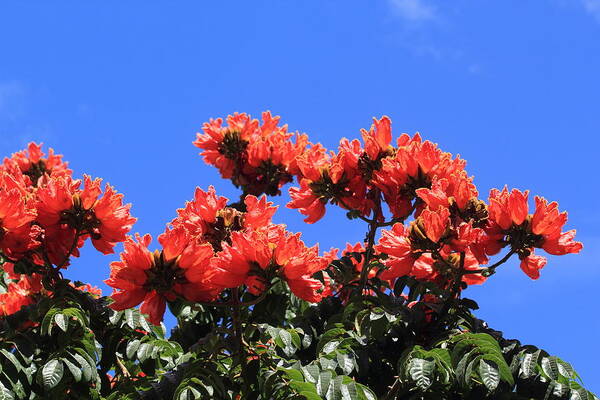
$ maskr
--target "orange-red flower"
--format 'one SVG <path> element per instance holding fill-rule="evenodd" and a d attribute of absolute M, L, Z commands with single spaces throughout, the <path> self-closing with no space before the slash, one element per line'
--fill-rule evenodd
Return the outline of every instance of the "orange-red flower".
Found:
<path fill-rule="evenodd" d="M 131 204 L 123 205 L 123 195 L 116 193 L 114 189 L 107 184 L 103 194 L 101 188 L 101 179 L 92 180 L 89 176 L 84 175 L 84 188 L 80 189 L 81 181 L 72 179 L 68 177 L 51 178 L 37 190 L 37 208 L 38 214 L 37 221 L 45 230 L 46 246 L 50 260 L 58 266 L 71 254 L 78 256 L 78 248 L 82 246 L 86 238 L 90 237 L 95 248 L 106 255 L 112 253 L 115 245 L 125 240 L 126 236 L 136 219 L 131 216 L 129 211 Z"/>
<path fill-rule="evenodd" d="M 39 234 L 39 229 L 31 224 L 37 215 L 29 196 L 24 195 L 23 190 L 13 178 L 4 171 L 0 171 L 0 251 L 7 256 L 13 259 L 20 258 L 24 253 L 38 245 L 37 238 Z"/>
<path fill-rule="evenodd" d="M 245 113 L 229 115 L 227 119 L 227 125 L 223 126 L 222 119 L 212 120 L 203 126 L 204 133 L 198 133 L 194 145 L 204 150 L 201 154 L 206 163 L 217 167 L 224 178 L 231 179 L 234 184 L 243 188 L 245 193 L 257 195 L 264 193 L 271 195 L 280 194 L 280 188 L 292 180 L 294 174 L 298 172 L 296 157 L 304 150 L 308 143 L 306 135 L 297 134 L 295 143 L 291 140 L 294 134 L 287 131 L 287 125 L 279 126 L 280 117 L 273 117 L 270 112 L 263 112 L 262 117 L 262 124 Z"/>
<path fill-rule="evenodd" d="M 521 259 L 520 267 L 524 273 L 532 279 L 538 279 L 540 276 L 540 270 L 546 265 L 547 261 L 546 257 L 535 255 L 534 256 L 533 251 L 531 254 Z"/>
<path fill-rule="evenodd" d="M 523 223 L 528 214 L 528 191 L 522 192 L 517 189 L 514 189 L 509 193 L 506 187 L 501 191 L 494 189 L 491 190 L 489 198 L 489 218 L 498 224 L 502 229 L 507 230 L 513 224 L 519 225 Z"/>
<path fill-rule="evenodd" d="M 449 219 L 450 213 L 448 209 L 441 206 L 436 210 L 432 212 L 428 207 L 420 214 L 420 218 L 424 227 L 425 233 L 430 240 L 435 243 L 439 242 L 439 241 L 447 230 L 449 223 Z"/>
<path fill-rule="evenodd" d="M 464 244 L 460 247 L 460 251 L 453 251 L 453 246 L 441 245 L 437 251 L 435 258 L 428 248 L 420 249 L 418 243 L 413 243 L 413 239 L 418 242 L 424 238 L 415 236 L 414 230 L 419 221 L 412 223 L 411 229 L 406 229 L 402 223 L 395 224 L 391 230 L 384 230 L 381 238 L 375 248 L 377 252 L 386 256 L 381 262 L 388 268 L 380 273 L 380 278 L 392 281 L 399 277 L 409 275 L 419 279 L 437 282 L 442 287 L 446 287 L 454 278 L 454 274 L 466 271 L 476 271 L 481 270 L 480 263 L 471 250 L 468 244 Z M 480 284 L 486 279 L 480 274 L 470 273 L 462 275 L 462 280 L 467 284 Z M 437 244 L 442 233 L 446 228 L 436 222 L 433 226 L 433 239 L 439 238 L 433 242 Z M 432 218 L 437 221 L 439 214 L 425 210 L 420 218 L 425 214 L 427 219 Z M 464 253 L 464 260 L 461 266 L 461 252 Z M 430 236 L 428 239 L 433 241 Z M 440 210 L 446 210 L 440 207 Z"/>
<path fill-rule="evenodd" d="M 41 280 L 42 276 L 38 274 L 26 275 L 21 275 L 14 272 L 12 263 L 6 261 L 1 267 L 9 281 L 6 292 L 0 294 L 0 316 L 10 315 L 20 310 L 24 306 L 32 304 L 35 300 L 35 295 L 39 293 L 42 289 Z"/>
<path fill-rule="evenodd" d="M 285 280 L 295 295 L 309 302 L 317 302 L 321 300 L 325 288 L 322 282 L 312 276 L 317 272 L 324 270 L 329 263 L 329 258 L 318 256 L 318 246 L 309 248 L 301 241 L 299 234 L 290 234 L 281 226 L 246 232 L 233 232 L 231 245 L 225 244 L 222 252 L 218 253 L 214 261 L 215 273 L 212 278 L 211 282 L 224 288 L 231 288 L 245 285 L 251 293 L 258 295 L 263 292 L 272 278 L 278 276 Z"/>
<path fill-rule="evenodd" d="M 236 113 L 227 117 L 227 125 L 223 127 L 223 120 L 219 118 L 215 120 L 212 119 L 203 125 L 203 134 L 197 133 L 197 139 L 192 143 L 197 147 L 204 151 L 200 153 L 203 157 L 205 162 L 218 168 L 223 178 L 229 179 L 233 176 L 237 167 L 239 170 L 238 162 L 242 161 L 244 154 L 249 142 L 257 135 L 258 124 L 258 120 L 253 119 L 248 115 L 244 113 L 240 114 Z"/>
<path fill-rule="evenodd" d="M 381 155 L 386 155 L 391 150 L 390 145 L 392 140 L 391 121 L 389 117 L 384 116 L 378 120 L 373 117 L 373 123 L 369 131 L 362 129 L 361 130 L 362 137 L 365 144 L 365 152 L 369 159 L 374 161 L 381 157 Z"/>
<path fill-rule="evenodd" d="M 39 179 L 45 177 L 51 177 L 70 176 L 73 172 L 68 168 L 68 164 L 62 160 L 62 155 L 56 155 L 51 147 L 48 151 L 47 157 L 42 150 L 42 145 L 30 142 L 27 149 L 13 154 L 10 158 L 5 158 L 2 168 L 13 172 L 18 171 L 23 175 L 27 185 L 32 186 L 38 186 Z"/>
<path fill-rule="evenodd" d="M 381 238 L 375 248 L 377 252 L 386 254 L 388 256 L 383 263 L 388 268 L 380 274 L 381 279 L 391 280 L 403 276 L 410 275 L 416 261 L 420 256 L 418 252 L 413 252 L 411 242 L 408 236 L 408 231 L 401 222 L 393 225 L 390 230 L 383 230 Z"/>
<path fill-rule="evenodd" d="M 423 141 L 418 133 L 412 138 L 403 133 L 397 141 L 397 147 L 393 156 L 382 159 L 382 168 L 374 173 L 373 184 L 380 188 L 394 217 L 400 219 L 405 219 L 418 204 L 412 202 L 418 197 L 424 201 L 430 203 L 434 209 L 441 204 L 448 208 L 450 196 L 460 208 L 464 208 L 468 200 L 477 195 L 473 185 L 464 170 L 465 162 L 459 158 L 452 159 L 451 154 L 442 152 L 435 144 L 428 141 Z"/>
<path fill-rule="evenodd" d="M 213 299 L 218 293 L 218 289 L 205 285 L 206 273 L 213 254 L 211 246 L 207 244 L 199 244 L 188 235 L 184 228 L 169 229 L 158 238 L 163 247 L 162 251 L 150 252 L 148 247 L 152 240 L 150 234 L 143 237 L 136 235 L 136 241 L 129 237 L 124 244 L 124 250 L 121 254 L 121 260 L 111 263 L 111 274 L 109 279 L 105 281 L 108 285 L 116 289 L 111 296 L 114 301 L 110 307 L 116 310 L 122 310 L 133 307 L 143 302 L 140 312 L 149 315 L 149 321 L 156 325 L 160 324 L 166 307 L 166 301 L 173 301 L 179 295 L 191 301 L 201 301 Z"/>
<path fill-rule="evenodd" d="M 0 294 L 0 316 L 4 316 L 13 314 L 21 309 L 22 307 L 33 303 L 33 298 L 31 297 L 31 293 L 27 284 L 24 280 L 17 283 L 11 283 L 8 285 L 7 292 Z"/>
<path fill-rule="evenodd" d="M 339 205 L 343 208 L 351 210 L 358 210 L 364 215 L 368 215 L 372 207 L 372 201 L 365 201 L 366 187 L 362 177 L 358 172 L 357 164 L 348 162 L 350 152 L 346 152 L 342 148 L 338 154 L 328 154 L 322 146 L 318 144 L 310 148 L 297 158 L 299 172 L 298 176 L 300 187 L 293 187 L 289 189 L 291 200 L 287 205 L 288 208 L 297 209 L 307 217 L 304 221 L 308 223 L 315 223 L 325 215 L 325 206 L 328 202 Z"/>
<path fill-rule="evenodd" d="M 558 204 L 555 202 L 548 204 L 546 199 L 535 196 L 536 208 L 531 220 L 531 229 L 534 234 L 543 236 L 543 241 L 542 248 L 548 253 L 554 255 L 562 255 L 570 253 L 577 253 L 582 250 L 583 245 L 579 242 L 573 241 L 575 234 L 575 230 L 571 230 L 566 232 L 561 232 L 563 227 L 567 220 L 567 212 L 560 213 L 558 210 Z"/>
<path fill-rule="evenodd" d="M 221 250 L 223 240 L 228 243 L 232 232 L 259 228 L 269 225 L 277 208 L 272 203 L 267 201 L 264 195 L 259 198 L 251 195 L 245 196 L 243 204 L 246 212 L 242 212 L 235 208 L 227 206 L 228 199 L 217 195 L 214 187 L 210 186 L 208 192 L 196 187 L 194 200 L 186 203 L 184 208 L 178 210 L 178 216 L 170 223 L 174 226 L 183 226 L 191 235 L 196 237 L 201 242 L 207 242 L 213 245 L 215 251 Z"/>
<path fill-rule="evenodd" d="M 575 230 L 562 232 L 563 227 L 567 220 L 566 212 L 560 213 L 556 201 L 549 204 L 546 199 L 535 196 L 536 207 L 533 214 L 529 214 L 528 201 L 528 193 L 513 189 L 510 193 L 506 187 L 501 191 L 494 189 L 490 192 L 489 224 L 485 229 L 488 237 L 485 244 L 486 251 L 489 255 L 497 252 L 503 247 L 509 245 L 512 251 L 518 254 L 521 261 L 521 268 L 531 279 L 538 279 L 539 271 L 546 263 L 546 259 L 541 256 L 533 255 L 534 248 L 543 248 L 548 254 L 561 255 L 572 253 L 578 253 L 583 247 L 582 243 L 574 241 Z"/>

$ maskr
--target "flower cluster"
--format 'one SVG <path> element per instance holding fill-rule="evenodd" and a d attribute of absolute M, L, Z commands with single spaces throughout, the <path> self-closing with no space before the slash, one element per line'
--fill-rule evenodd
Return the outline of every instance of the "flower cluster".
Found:
<path fill-rule="evenodd" d="M 130 205 L 123 205 L 123 197 L 107 184 L 102 191 L 100 178 L 94 180 L 85 175 L 83 181 L 72 178 L 72 172 L 64 161 L 50 149 L 47 156 L 42 150 L 41 144 L 30 143 L 27 150 L 18 152 L 5 159 L 0 166 L 0 254 L 4 262 L 2 266 L 6 280 L 7 292 L 1 296 L 2 314 L 11 313 L 32 302 L 36 294 L 49 294 L 52 288 L 41 288 L 41 274 L 57 274 L 59 269 L 67 267 L 71 256 L 79 256 L 79 250 L 89 237 L 95 248 L 105 254 L 112 253 L 116 244 L 123 241 L 136 219 L 129 214 Z M 25 259 L 27 265 L 35 267 L 15 274 L 12 266 Z"/>
<path fill-rule="evenodd" d="M 296 162 L 297 156 L 302 153 L 308 144 L 307 136 L 302 134 L 294 134 L 287 131 L 287 125 L 279 126 L 280 118 L 271 116 L 270 112 L 264 112 L 262 116 L 262 123 L 244 113 L 227 116 L 226 126 L 220 118 L 204 124 L 202 134 L 198 133 L 194 145 L 203 150 L 202 155 L 205 162 L 218 168 L 223 178 L 230 179 L 238 187 L 242 187 L 246 194 L 259 195 L 265 193 L 269 195 L 275 195 L 280 193 L 280 189 L 284 184 L 291 182 L 298 169 Z M 295 135 L 295 142 L 290 141 Z"/>
<path fill-rule="evenodd" d="M 366 217 L 372 213 L 374 219 L 381 220 L 384 216 L 379 203 L 382 196 L 395 220 L 404 220 L 419 206 L 423 206 L 423 199 L 419 198 L 417 190 L 443 186 L 444 192 L 450 194 L 452 204 L 446 204 L 464 210 L 469 200 L 478 195 L 464 168 L 465 162 L 459 158 L 453 159 L 449 153 L 444 153 L 434 144 L 428 141 L 423 141 L 418 134 L 411 138 L 405 134 L 399 136 L 395 147 L 391 146 L 392 139 L 391 120 L 386 116 L 375 120 L 369 131 L 362 130 L 364 146 L 357 140 L 342 139 L 337 153 L 328 153 L 320 146 L 313 146 L 298 159 L 300 173 L 298 177 L 300 188 L 290 188 L 291 201 L 287 207 L 299 209 L 301 213 L 307 216 L 306 222 L 313 223 L 319 220 L 325 213 L 325 205 L 330 202 Z"/>
<path fill-rule="evenodd" d="M 5 273 L 4 280 L 7 289 L 5 293 L 0 293 L 0 316 L 10 315 L 20 310 L 22 306 L 32 304 L 35 300 L 35 296 L 42 291 L 41 277 L 39 274 L 25 275 L 15 273 L 11 262 L 5 262 L 2 266 Z"/>
<path fill-rule="evenodd" d="M 520 267 L 527 275 L 533 279 L 539 278 L 541 269 L 545 266 L 547 261 L 545 257 L 534 254 L 534 248 L 540 248 L 552 255 L 561 255 L 580 252 L 583 246 L 580 242 L 574 242 L 575 230 L 561 232 L 567 220 L 567 212 L 560 213 L 556 202 L 548 203 L 547 199 L 535 196 L 535 210 L 533 214 L 529 214 L 528 199 L 529 191 L 523 192 L 516 189 L 509 191 L 506 187 L 501 191 L 495 189 L 491 191 L 489 199 L 489 211 L 490 221 L 485 230 L 489 237 L 486 243 L 486 251 L 489 255 L 498 253 L 503 247 L 510 246 L 510 252 L 518 254 L 521 261 Z"/>
<path fill-rule="evenodd" d="M 168 301 L 182 298 L 190 302 L 215 302 L 224 290 L 245 286 L 248 292 L 258 296 L 265 292 L 275 277 L 286 281 L 293 293 L 306 301 L 319 302 L 325 288 L 322 282 L 312 277 L 315 273 L 326 268 L 330 260 L 319 256 L 317 247 L 307 248 L 298 235 L 287 232 L 284 226 L 272 224 L 271 219 L 276 209 L 265 197 L 245 196 L 243 203 L 243 211 L 227 205 L 229 199 L 217 195 L 211 186 L 207 192 L 197 187 L 194 198 L 178 211 L 178 215 L 158 238 L 163 250 L 151 252 L 148 248 L 152 238 L 148 235 L 127 239 L 120 261 L 111 263 L 111 277 L 105 282 L 114 289 L 112 307 L 116 310 L 122 310 L 143 303 L 141 311 L 149 315 L 152 323 L 157 324 L 161 321 Z"/>
<path fill-rule="evenodd" d="M 319 302 L 325 296 L 338 296 L 344 301 L 356 293 L 364 294 L 391 289 L 398 278 L 408 276 L 433 283 L 454 295 L 468 285 L 482 283 L 514 254 L 521 260 L 521 268 L 531 279 L 537 279 L 547 260 L 533 252 L 537 248 L 554 255 L 580 252 L 583 244 L 574 241 L 575 231 L 562 232 L 568 215 L 558 210 L 558 205 L 536 196 L 534 213 L 529 213 L 528 192 L 492 189 L 487 202 L 478 198 L 479 194 L 465 168 L 467 162 L 439 149 L 437 145 L 420 137 L 401 134 L 394 143 L 390 118 L 375 119 L 369 130 L 361 130 L 362 141 L 342 139 L 335 153 L 308 141 L 307 135 L 289 133 L 286 125 L 280 126 L 280 119 L 265 111 L 260 122 L 242 113 L 206 122 L 193 144 L 200 148 L 205 162 L 218 168 L 222 176 L 244 190 L 238 203 L 217 195 L 212 185 L 207 191 L 197 188 L 193 199 L 185 204 L 158 238 L 160 250 L 150 251 L 151 235 L 127 236 L 136 220 L 130 214 L 130 205 L 123 205 L 123 196 L 97 179 L 84 175 L 83 180 L 74 179 L 67 164 L 51 150 L 45 155 L 40 145 L 31 142 L 26 150 L 14 154 L 0 165 L 0 254 L 7 293 L 0 294 L 0 315 L 9 314 L 34 301 L 37 294 L 49 295 L 53 289 L 43 282 L 53 282 L 88 238 L 100 253 L 111 254 L 118 243 L 125 243 L 119 261 L 112 262 L 110 277 L 105 282 L 114 289 L 112 309 L 122 310 L 142 304 L 141 309 L 155 325 L 161 322 L 167 303 L 180 299 L 193 303 L 237 305 L 246 293 L 260 300 L 277 281 L 284 281 L 296 296 L 308 302 Z M 264 195 L 280 195 L 282 186 L 295 180 L 298 185 L 290 188 L 289 208 L 298 209 L 308 223 L 315 223 L 324 216 L 328 203 L 348 210 L 348 218 L 367 221 L 368 230 L 365 242 L 347 246 L 341 256 L 348 267 L 343 282 L 332 268 L 338 252 L 337 248 L 320 256 L 318 246 L 307 247 L 299 236 L 272 222 L 276 207 Z M 499 261 L 490 265 L 490 259 L 504 248 L 508 251 Z M 78 287 L 96 294 L 94 288 Z M 16 273 L 12 266 L 21 265 Z"/>
<path fill-rule="evenodd" d="M 433 281 L 443 288 L 450 289 L 458 282 L 465 285 L 481 283 L 494 272 L 499 263 L 488 266 L 489 257 L 510 246 L 510 255 L 519 254 L 522 270 L 535 279 L 546 262 L 545 258 L 533 254 L 534 247 L 543 248 L 552 255 L 579 252 L 581 244 L 573 241 L 574 231 L 561 233 L 567 214 L 558 212 L 556 203 L 549 204 L 541 198 L 536 198 L 536 213 L 527 215 L 527 193 L 492 190 L 488 204 L 480 199 L 472 178 L 467 174 L 465 161 L 439 149 L 436 144 L 422 139 L 420 135 L 400 135 L 393 146 L 391 120 L 385 116 L 374 121 L 370 129 L 361 131 L 362 141 L 342 139 L 336 152 L 326 150 L 322 145 L 310 143 L 303 135 L 295 152 L 284 151 L 288 173 L 296 177 L 299 186 L 290 188 L 289 208 L 297 209 L 306 216 L 305 223 L 315 223 L 323 217 L 328 203 L 337 205 L 349 211 L 348 216 L 369 222 L 371 230 L 391 225 L 392 229 L 384 230 L 377 244 L 371 243 L 375 255 L 363 248 L 362 253 L 372 259 L 354 263 L 357 270 L 367 269 L 363 275 L 367 280 L 376 277 L 391 284 L 396 278 L 409 275 L 421 280 Z M 250 171 L 254 165 L 247 149 L 254 143 L 259 143 L 261 129 L 274 134 L 278 120 L 265 113 L 263 127 L 245 114 L 234 114 L 227 117 L 228 125 L 223 128 L 221 119 L 207 123 L 195 144 L 204 149 L 205 162 L 218 167 L 224 177 L 234 177 L 234 184 L 244 170 Z M 279 134 L 285 149 L 295 147 L 287 136 Z M 256 236 L 254 246 L 260 247 L 260 238 Z M 414 219 L 407 225 L 403 224 L 411 215 Z M 279 181 L 279 187 L 291 179 Z M 236 258 L 230 255 L 232 263 Z"/>

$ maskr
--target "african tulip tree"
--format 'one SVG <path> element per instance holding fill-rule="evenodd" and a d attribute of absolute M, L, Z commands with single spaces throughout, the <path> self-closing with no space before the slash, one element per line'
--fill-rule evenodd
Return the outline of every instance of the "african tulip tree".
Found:
<path fill-rule="evenodd" d="M 0 169 L 0 246 L 2 269 L 0 304 L 0 399 L 185 399 L 204 398 L 227 399 L 395 399 L 414 398 L 591 399 L 596 397 L 582 388 L 571 365 L 537 348 L 507 339 L 471 314 L 477 303 L 461 296 L 467 286 L 485 284 L 505 262 L 516 257 L 525 275 L 536 280 L 548 260 L 541 254 L 564 255 L 582 250 L 573 230 L 564 231 L 568 214 L 538 195 L 530 205 L 529 191 L 494 189 L 482 200 L 464 162 L 417 135 L 400 134 L 394 141 L 390 118 L 375 119 L 369 130 L 361 130 L 362 141 L 342 139 L 336 152 L 310 142 L 307 135 L 291 132 L 267 111 L 260 121 L 242 113 L 206 122 L 194 142 L 205 161 L 242 191 L 235 202 L 219 195 L 214 187 L 196 188 L 192 199 L 182 206 L 153 245 L 151 235 L 130 234 L 136 220 L 116 189 L 86 175 L 77 180 L 61 156 L 34 143 L 5 159 Z M 278 208 L 266 196 L 275 198 L 288 183 L 291 200 L 286 206 L 299 211 L 310 225 L 324 218 L 328 207 L 342 207 L 350 219 L 365 226 L 365 241 L 324 252 L 303 242 L 301 235 L 271 221 Z M 110 263 L 110 273 L 105 282 L 115 291 L 107 298 L 90 285 L 65 279 L 62 274 L 87 240 L 102 254 L 112 254 L 118 244 L 123 244 L 119 259 Z M 162 321 L 167 305 L 178 322 L 167 337 Z"/>

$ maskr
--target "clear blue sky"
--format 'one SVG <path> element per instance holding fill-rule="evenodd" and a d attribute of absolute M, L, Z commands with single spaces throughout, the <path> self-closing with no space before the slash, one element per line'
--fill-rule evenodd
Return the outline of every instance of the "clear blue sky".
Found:
<path fill-rule="evenodd" d="M 216 185 L 220 194 L 235 196 L 233 188 L 202 162 L 191 142 L 204 120 L 241 110 L 257 116 L 263 110 L 270 109 L 291 126 L 333 149 L 341 136 L 357 137 L 359 129 L 370 125 L 372 116 L 390 115 L 395 133 L 420 131 L 424 137 L 465 158 L 483 197 L 493 188 L 506 184 L 559 201 L 561 209 L 569 210 L 568 227 L 578 229 L 578 239 L 585 243 L 583 253 L 551 259 L 538 282 L 530 281 L 514 263 L 503 267 L 486 285 L 466 291 L 482 306 L 478 314 L 507 336 L 540 346 L 574 364 L 589 388 L 600 393 L 600 370 L 593 366 L 600 354 L 598 304 L 600 242 L 598 196 L 598 154 L 600 123 L 600 0 L 486 1 L 381 0 L 377 1 L 125 2 L 3 2 L 0 6 L 0 154 L 7 155 L 23 147 L 29 140 L 42 141 L 65 155 L 77 175 L 87 173 L 104 178 L 125 194 L 139 220 L 135 230 L 157 235 L 197 186 Z M 308 243 L 320 241 L 324 249 L 363 239 L 363 227 L 345 220 L 342 213 L 328 211 L 327 218 L 312 226 L 305 226 L 299 213 L 282 209 L 275 219 L 303 232 Z M 108 275 L 108 263 L 117 256 L 101 256 L 89 245 L 67 274 L 71 278 L 90 281 L 108 291 L 101 281 Z"/>

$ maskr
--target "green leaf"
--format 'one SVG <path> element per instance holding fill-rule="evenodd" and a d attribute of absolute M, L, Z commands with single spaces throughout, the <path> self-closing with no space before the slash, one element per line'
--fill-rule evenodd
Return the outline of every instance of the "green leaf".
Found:
<path fill-rule="evenodd" d="M 0 352 L 5 358 L 9 360 L 16 370 L 18 372 L 19 372 L 24 368 L 14 354 L 10 352 L 5 349 L 1 349 Z"/>
<path fill-rule="evenodd" d="M 354 368 L 354 359 L 351 355 L 338 352 L 336 355 L 336 358 L 339 366 L 342 370 L 345 375 L 349 375 L 352 371 Z"/>
<path fill-rule="evenodd" d="M 65 332 L 67 332 L 67 327 L 68 329 L 67 322 L 67 318 L 65 318 L 65 315 L 61 313 L 57 313 L 54 317 L 54 320 L 59 328 Z"/>
<path fill-rule="evenodd" d="M 322 400 L 322 397 L 317 394 L 313 392 L 307 391 L 302 391 L 298 394 L 303 397 L 307 400 Z"/>
<path fill-rule="evenodd" d="M 62 360 L 71 373 L 71 374 L 76 382 L 79 382 L 81 379 L 83 374 L 82 369 L 81 369 L 74 364 L 66 358 Z"/>
<path fill-rule="evenodd" d="M 559 375 L 560 376 L 558 364 L 555 357 L 543 357 L 540 363 L 543 371 L 548 377 L 554 380 L 558 379 Z"/>
<path fill-rule="evenodd" d="M 319 378 L 320 374 L 320 370 L 317 364 L 310 364 L 301 368 L 301 369 L 304 374 L 306 382 L 307 381 L 312 383 L 316 383 Z"/>
<path fill-rule="evenodd" d="M 322 353 L 327 354 L 328 354 L 332 352 L 339 346 L 341 342 L 339 341 L 329 341 L 329 342 L 325 344 L 325 345 L 321 350 Z"/>
<path fill-rule="evenodd" d="M 331 371 L 324 371 L 320 373 L 316 386 L 318 394 L 322 396 L 325 396 L 329 388 L 333 375 Z"/>
<path fill-rule="evenodd" d="M 327 331 L 322 335 L 317 346 L 317 353 L 320 353 L 325 345 L 333 340 L 345 335 L 346 334 L 346 330 L 342 328 L 335 328 Z"/>
<path fill-rule="evenodd" d="M 280 338 L 283 343 L 282 347 L 284 352 L 287 356 L 291 356 L 296 351 L 298 347 L 295 346 L 292 339 L 292 335 L 287 331 L 283 329 L 279 330 L 278 334 Z"/>
<path fill-rule="evenodd" d="M 63 363 L 60 359 L 52 359 L 45 364 L 41 371 L 42 383 L 45 389 L 51 389 L 55 387 L 60 381 L 62 379 L 64 370 Z"/>
<path fill-rule="evenodd" d="M 140 362 L 143 362 L 150 357 L 153 347 L 151 344 L 147 343 L 141 343 L 138 349 L 137 350 L 137 357 Z"/>
<path fill-rule="evenodd" d="M 435 366 L 435 363 L 432 361 L 416 358 L 412 358 L 408 364 L 407 370 L 409 375 L 412 380 L 420 390 L 424 391 L 428 389 L 433 382 L 433 374 Z"/>
<path fill-rule="evenodd" d="M 13 400 L 15 399 L 12 393 L 0 382 L 0 400 Z"/>
<path fill-rule="evenodd" d="M 358 398 L 358 395 L 355 383 L 353 382 L 352 382 L 348 384 L 342 384 L 340 391 L 342 396 L 342 400 L 354 400 Z"/>
<path fill-rule="evenodd" d="M 15 399 L 11 391 L 6 388 L 0 380 L 0 400 L 13 400 Z"/>
<path fill-rule="evenodd" d="M 93 374 L 96 370 L 94 365 L 92 366 L 87 358 L 78 353 L 71 353 L 71 355 L 77 362 L 80 366 L 82 371 L 82 375 L 83 381 L 88 382 L 92 380 Z"/>
<path fill-rule="evenodd" d="M 314 385 L 310 383 L 301 381 L 295 381 L 295 380 L 289 382 L 289 386 L 293 389 L 298 392 L 302 392 L 306 391 L 307 392 L 311 392 L 317 394 Z"/>
<path fill-rule="evenodd" d="M 297 349 L 301 348 L 302 344 L 302 342 L 299 335 L 297 331 L 293 329 L 288 329 L 287 331 L 291 336 L 293 345 L 294 345 L 296 349 Z"/>
<path fill-rule="evenodd" d="M 527 352 L 523 353 L 523 359 L 521 363 L 520 374 L 521 377 L 526 379 L 531 377 L 536 374 L 536 366 L 541 350 L 538 350 L 533 353 Z"/>
<path fill-rule="evenodd" d="M 141 343 L 139 339 L 135 339 L 128 343 L 126 347 L 126 355 L 128 359 L 133 359 L 133 358 L 136 354 L 137 351 L 140 346 Z"/>
<path fill-rule="evenodd" d="M 376 394 L 372 392 L 369 388 L 365 386 L 360 384 L 356 384 L 356 386 L 359 392 L 359 397 L 360 399 L 371 400 L 377 400 Z"/>
<path fill-rule="evenodd" d="M 571 391 L 571 395 L 570 400 L 591 400 L 591 398 L 586 390 L 582 388 L 578 388 Z"/>
<path fill-rule="evenodd" d="M 285 369 L 287 368 L 280 368 L 279 370 L 283 372 L 287 377 L 289 379 L 293 381 L 305 382 L 304 381 L 304 377 L 301 371 L 291 368 Z"/>
<path fill-rule="evenodd" d="M 181 392 L 178 398 L 178 400 L 194 400 L 199 399 L 203 396 L 202 395 L 196 388 L 189 386 L 184 389 Z"/>
<path fill-rule="evenodd" d="M 132 329 L 136 329 L 138 325 L 140 320 L 140 316 L 135 309 L 128 309 L 124 311 L 124 313 L 125 319 L 128 326 Z"/>
<path fill-rule="evenodd" d="M 500 381 L 500 376 L 499 372 L 498 367 L 495 362 L 484 359 L 480 359 L 478 371 L 481 378 L 483 382 L 486 387 L 490 392 L 494 391 L 497 387 Z"/>

